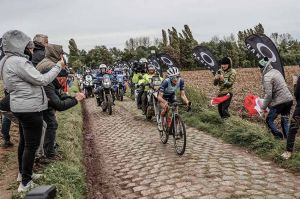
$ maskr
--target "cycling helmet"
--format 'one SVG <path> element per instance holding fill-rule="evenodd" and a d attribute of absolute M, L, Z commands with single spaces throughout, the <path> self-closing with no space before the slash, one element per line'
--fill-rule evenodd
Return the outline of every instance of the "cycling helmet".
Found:
<path fill-rule="evenodd" d="M 138 61 L 141 63 L 148 63 L 147 59 L 146 58 L 142 58 Z"/>
<path fill-rule="evenodd" d="M 148 66 L 148 70 L 156 70 L 155 66 L 153 64 L 149 64 Z"/>
<path fill-rule="evenodd" d="M 100 64 L 99 69 L 107 69 L 107 66 L 104 64 Z"/>
<path fill-rule="evenodd" d="M 176 67 L 170 67 L 167 71 L 167 76 L 170 77 L 179 76 L 180 74 L 179 69 Z"/>
<path fill-rule="evenodd" d="M 86 73 L 89 73 L 92 72 L 88 69 L 86 69 Z"/>

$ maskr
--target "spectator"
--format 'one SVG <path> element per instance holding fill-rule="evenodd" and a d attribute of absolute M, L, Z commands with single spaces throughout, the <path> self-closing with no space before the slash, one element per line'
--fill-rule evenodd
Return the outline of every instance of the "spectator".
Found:
<path fill-rule="evenodd" d="M 19 123 L 20 138 L 19 142 L 18 153 L 19 171 L 22 175 L 22 180 L 18 188 L 18 192 L 22 192 L 27 191 L 35 185 L 32 180 L 33 178 L 32 168 L 34 163 L 35 153 L 39 145 L 41 137 L 43 124 L 43 116 L 42 111 L 46 110 L 48 106 L 47 97 L 42 86 L 46 86 L 53 81 L 63 67 L 65 67 L 63 59 L 61 59 L 47 74 L 42 74 L 38 71 L 36 69 L 28 59 L 33 54 L 33 43 L 29 37 L 21 31 L 16 30 L 12 30 L 5 33 L 2 38 L 3 40 L 3 49 L 5 53 L 5 57 L 0 62 L 0 76 L 4 83 L 5 87 L 9 93 L 10 99 L 10 106 L 11 110 L 17 118 Z"/>
<path fill-rule="evenodd" d="M 75 97 L 71 97 L 64 94 L 62 90 L 62 87 L 56 77 L 51 83 L 44 87 L 49 102 L 48 104 L 49 106 L 47 110 L 43 111 L 44 120 L 46 121 L 47 125 L 46 134 L 45 132 L 44 148 L 45 156 L 50 159 L 54 159 L 58 156 L 55 150 L 55 145 L 56 131 L 58 127 L 58 123 L 57 123 L 55 114 L 55 110 L 62 111 L 66 110 L 76 105 L 80 101 L 84 98 L 84 95 L 79 93 Z M 37 65 L 37 69 L 43 74 L 49 71 L 55 64 L 60 58 L 63 54 L 62 46 L 53 44 L 49 44 L 46 48 L 45 58 Z"/>
<path fill-rule="evenodd" d="M 38 66 L 37 65 L 40 61 L 44 59 L 45 55 L 45 48 L 48 44 L 48 35 L 38 34 L 34 37 L 33 41 L 34 43 L 34 47 L 32 60 L 31 60 L 34 66 Z"/>
<path fill-rule="evenodd" d="M 231 116 L 230 115 L 228 109 L 230 105 L 232 97 L 233 97 L 233 85 L 235 81 L 236 77 L 236 72 L 232 67 L 232 61 L 230 57 L 224 57 L 221 61 L 221 67 L 217 72 L 215 76 L 214 83 L 215 86 L 219 86 L 219 90 L 218 97 L 229 95 L 229 98 L 223 102 L 219 104 L 218 105 L 218 111 L 221 118 L 225 119 Z"/>
<path fill-rule="evenodd" d="M 63 91 L 66 93 L 68 93 L 68 86 L 67 82 L 68 72 L 65 68 L 63 71 L 62 69 L 57 78 L 59 82 L 62 87 Z"/>
<path fill-rule="evenodd" d="M 277 70 L 272 67 L 271 61 L 266 57 L 259 61 L 259 66 L 261 69 L 262 75 L 262 79 L 264 95 L 264 101 L 261 108 L 264 110 L 268 107 L 270 110 L 266 118 L 266 122 L 268 127 L 271 131 L 275 138 L 282 139 L 287 137 L 288 129 L 288 123 L 290 111 L 293 103 L 293 98 L 288 88 L 284 78 L 282 74 Z M 278 130 L 274 122 L 279 114 L 281 115 L 281 121 L 282 133 Z"/>
<path fill-rule="evenodd" d="M 298 77 L 297 76 L 297 80 L 294 81 L 294 93 L 296 100 L 296 105 L 295 110 L 290 123 L 289 134 L 288 132 L 287 139 L 286 152 L 283 153 L 282 156 L 285 159 L 289 159 L 291 156 L 293 151 L 295 140 L 296 135 L 298 131 L 300 123 L 300 78 Z"/>
<path fill-rule="evenodd" d="M 10 139 L 10 133 L 9 135 L 10 130 L 11 122 L 9 118 L 5 115 L 3 115 L 2 122 L 2 126 L 1 130 L 3 137 L 4 141 L 2 145 L 3 149 L 4 148 L 12 147 L 13 145 L 13 144 Z M 9 95 L 8 94 L 5 90 L 5 95 Z"/>
<path fill-rule="evenodd" d="M 4 141 L 2 145 L 3 148 L 12 147 L 13 145 L 13 144 L 10 140 L 10 136 L 9 132 L 10 130 L 11 122 L 8 117 L 7 118 L 4 114 L 2 120 L 2 127 L 1 131 L 3 136 Z M 2 43 L 2 38 L 0 38 L 0 61 L 4 56 L 4 54 L 2 46 L 3 46 Z M 4 92 L 6 96 L 8 94 L 5 90 Z"/>

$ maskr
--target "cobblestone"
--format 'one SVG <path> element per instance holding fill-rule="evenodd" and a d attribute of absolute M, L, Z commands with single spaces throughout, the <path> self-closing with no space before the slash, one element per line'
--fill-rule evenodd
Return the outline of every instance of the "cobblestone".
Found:
<path fill-rule="evenodd" d="M 181 158 L 174 153 L 173 140 L 169 140 L 168 144 L 164 145 L 160 143 L 157 128 L 154 122 L 146 121 L 145 117 L 136 109 L 133 101 L 125 98 L 123 102 L 117 102 L 113 109 L 113 115 L 110 116 L 95 105 L 94 99 L 89 99 L 84 102 L 88 118 L 89 131 L 87 132 L 94 140 L 94 151 L 100 166 L 99 173 L 105 173 L 109 178 L 101 183 L 91 184 L 96 189 L 100 187 L 114 198 L 178 198 L 199 198 L 203 199 L 228 198 L 286 198 L 300 198 L 300 177 L 246 152 L 242 149 L 224 142 L 196 129 L 187 127 L 187 147 L 186 152 Z"/>

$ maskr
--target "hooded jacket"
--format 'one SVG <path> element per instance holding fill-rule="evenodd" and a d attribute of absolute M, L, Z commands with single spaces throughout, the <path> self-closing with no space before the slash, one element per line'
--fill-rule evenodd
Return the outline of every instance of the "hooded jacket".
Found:
<path fill-rule="evenodd" d="M 47 98 L 43 86 L 45 86 L 52 82 L 61 70 L 61 66 L 55 65 L 49 72 L 45 74 L 41 74 L 32 64 L 27 58 L 24 52 L 25 48 L 31 39 L 27 35 L 20 31 L 16 30 L 12 30 L 5 33 L 2 38 L 3 40 L 3 49 L 5 53 L 5 57 L 0 61 L 0 76 L 4 83 L 4 86 L 10 94 L 10 106 L 12 112 L 39 112 L 47 109 L 48 105 Z"/>
<path fill-rule="evenodd" d="M 45 55 L 45 45 L 44 47 L 41 43 L 34 41 L 34 44 L 35 46 L 33 51 L 32 60 L 31 60 L 34 66 L 37 66 L 38 63 L 44 59 Z"/>
<path fill-rule="evenodd" d="M 62 91 L 62 87 L 56 77 L 51 83 L 44 87 L 48 100 L 49 106 L 48 110 L 54 109 L 59 111 L 63 111 L 68 109 L 74 106 L 78 103 L 76 99 L 73 97 L 65 95 Z M 53 44 L 49 44 L 46 48 L 45 53 L 45 58 L 38 64 L 36 68 L 43 74 L 49 71 L 61 58 L 60 56 L 63 52 L 62 46 Z"/>
<path fill-rule="evenodd" d="M 270 106 L 272 107 L 286 102 L 293 101 L 293 97 L 290 91 L 289 90 L 284 78 L 281 73 L 277 70 L 273 68 L 271 64 L 269 64 L 263 68 L 262 73 L 262 79 L 264 95 L 264 101 L 262 107 L 262 109 L 266 109 L 269 105 Z"/>
<path fill-rule="evenodd" d="M 218 96 L 222 96 L 233 92 L 233 85 L 235 81 L 236 77 L 236 72 L 233 68 L 232 70 L 232 62 L 230 58 L 230 63 L 229 67 L 225 72 L 222 68 L 218 70 L 216 74 L 222 74 L 224 77 L 224 81 L 222 81 L 218 79 L 215 78 L 214 80 L 214 84 L 215 86 L 219 86 L 219 91 Z"/>

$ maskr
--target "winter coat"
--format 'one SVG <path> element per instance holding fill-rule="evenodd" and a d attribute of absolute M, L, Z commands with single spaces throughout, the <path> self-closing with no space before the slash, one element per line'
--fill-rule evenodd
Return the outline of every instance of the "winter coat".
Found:
<path fill-rule="evenodd" d="M 293 97 L 290 91 L 289 90 L 284 78 L 280 72 L 272 67 L 269 63 L 262 71 L 262 79 L 264 95 L 264 101 L 261 109 L 265 109 L 269 106 L 273 107 L 274 106 L 291 101 L 293 101 Z"/>
<path fill-rule="evenodd" d="M 139 81 L 139 84 L 144 84 L 145 86 L 144 91 L 146 91 L 150 90 L 149 84 L 151 83 L 152 79 L 153 76 L 157 76 L 156 74 L 152 74 L 152 75 L 148 74 L 144 74 L 143 77 L 144 78 Z M 161 81 L 164 79 L 160 78 Z"/>
<path fill-rule="evenodd" d="M 132 79 L 132 83 L 137 84 L 139 81 L 140 80 L 143 78 L 143 74 L 141 73 L 134 73 Z"/>
<path fill-rule="evenodd" d="M 45 46 L 44 46 L 40 43 L 35 41 L 34 44 L 35 46 L 33 52 L 32 60 L 31 60 L 34 66 L 37 66 L 38 63 L 44 59 L 45 55 Z"/>
<path fill-rule="evenodd" d="M 236 71 L 230 67 L 225 72 L 223 69 L 219 69 L 217 73 L 218 74 L 222 74 L 224 76 L 224 80 L 222 81 L 218 79 L 215 78 L 214 80 L 214 84 L 215 86 L 219 86 L 219 91 L 218 96 L 222 96 L 227 94 L 228 93 L 232 93 L 233 91 L 233 85 L 235 81 L 236 77 Z"/>
<path fill-rule="evenodd" d="M 52 110 L 53 109 L 59 111 L 64 111 L 76 105 L 78 102 L 75 97 L 73 97 L 69 96 L 64 93 L 58 80 L 54 80 L 53 82 L 48 85 L 44 87 L 46 94 L 48 98 L 48 102 L 49 106 L 48 110 Z"/>
<path fill-rule="evenodd" d="M 77 100 L 73 97 L 65 95 L 62 90 L 62 87 L 56 77 L 56 79 L 50 83 L 46 86 L 44 86 L 45 91 L 48 99 L 49 107 L 50 110 L 53 109 L 60 111 L 63 111 L 68 109 L 76 105 L 77 104 Z M 61 59 L 60 55 L 63 53 L 62 46 L 51 44 L 49 44 L 46 48 L 45 58 L 38 64 L 36 68 L 42 73 L 45 73 L 50 70 L 57 61 Z"/>
<path fill-rule="evenodd" d="M 10 94 L 10 106 L 12 112 L 39 112 L 47 109 L 48 105 L 48 102 L 43 86 L 45 86 L 52 82 L 61 70 L 61 66 L 55 64 L 53 67 L 48 73 L 42 74 L 38 71 L 28 59 L 24 52 L 26 46 L 29 42 L 30 38 L 22 32 L 17 30 L 9 31 L 3 35 L 3 49 L 6 55 L 0 62 L 0 75 L 4 82 L 4 86 Z"/>

